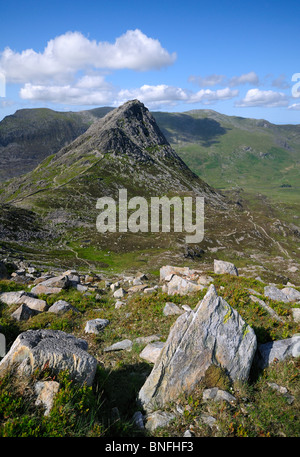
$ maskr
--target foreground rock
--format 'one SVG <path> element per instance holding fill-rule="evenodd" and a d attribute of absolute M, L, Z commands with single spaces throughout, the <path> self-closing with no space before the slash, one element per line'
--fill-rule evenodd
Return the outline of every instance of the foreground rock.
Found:
<path fill-rule="evenodd" d="M 87 352 L 88 345 L 85 340 L 77 338 L 70 334 L 57 330 L 29 330 L 20 334 L 15 341 L 9 351 L 0 363 L 0 376 L 4 374 L 15 367 L 19 375 L 30 375 L 37 369 L 41 370 L 47 367 L 56 374 L 63 370 L 68 370 L 72 379 L 81 383 L 92 384 L 95 376 L 97 364 L 97 360 Z"/>
<path fill-rule="evenodd" d="M 258 345 L 257 354 L 256 352 L 255 361 L 256 365 L 261 369 L 267 368 L 270 364 L 276 360 L 280 361 L 284 360 L 289 357 L 300 357 L 300 334 L 296 334 L 291 338 L 270 342 L 263 344 Z"/>
<path fill-rule="evenodd" d="M 226 301 L 217 295 L 215 287 L 211 285 L 205 297 L 196 307 L 194 311 L 186 312 L 177 319 L 170 332 L 169 336 L 151 373 L 139 393 L 139 401 L 146 411 L 165 406 L 168 402 L 173 401 L 182 393 L 190 393 L 204 376 L 207 369 L 212 365 L 219 365 L 225 369 L 232 380 L 247 380 L 257 345 L 255 333 L 243 320 L 236 310 L 230 307 Z"/>

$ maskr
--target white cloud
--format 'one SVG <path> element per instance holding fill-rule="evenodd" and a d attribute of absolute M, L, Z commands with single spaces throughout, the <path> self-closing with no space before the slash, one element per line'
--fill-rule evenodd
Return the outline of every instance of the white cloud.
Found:
<path fill-rule="evenodd" d="M 228 88 L 223 88 L 225 89 L 221 89 L 214 91 L 213 91 L 209 89 L 203 89 L 194 94 L 192 94 L 190 98 L 189 103 L 195 103 L 200 102 L 204 104 L 210 104 L 217 101 L 231 99 L 235 97 L 239 94 L 238 90 L 232 90 Z"/>
<path fill-rule="evenodd" d="M 209 87 L 217 85 L 222 84 L 225 79 L 224 75 L 213 74 L 205 77 L 191 75 L 189 78 L 189 82 L 192 82 L 197 84 L 198 86 L 203 87 Z"/>
<path fill-rule="evenodd" d="M 240 76 L 235 76 L 229 79 L 228 84 L 231 87 L 235 87 L 241 85 L 247 84 L 258 85 L 259 83 L 259 79 L 256 73 L 252 71 L 252 72 L 247 73 Z"/>
<path fill-rule="evenodd" d="M 68 32 L 49 41 L 43 52 L 37 52 L 32 49 L 27 49 L 18 54 L 8 47 L 0 54 L 0 69 L 6 76 L 7 82 L 22 83 L 40 84 L 51 81 L 70 82 L 72 77 L 80 70 L 84 70 L 88 68 L 117 70 L 118 69 L 131 69 L 137 71 L 143 71 L 160 68 L 173 64 L 176 59 L 176 53 L 171 54 L 161 46 L 160 42 L 143 34 L 139 29 L 128 31 L 116 39 L 114 44 L 106 42 L 98 42 L 89 39 L 79 32 Z"/>
<path fill-rule="evenodd" d="M 287 96 L 283 93 L 279 92 L 275 92 L 271 90 L 262 91 L 256 88 L 254 89 L 249 89 L 246 95 L 243 99 L 236 103 L 236 106 L 245 107 L 261 106 L 262 107 L 276 107 L 287 106 L 288 104 Z"/>
<path fill-rule="evenodd" d="M 293 104 L 289 106 L 288 105 L 288 109 L 293 110 L 300 110 L 300 103 L 297 103 Z"/>

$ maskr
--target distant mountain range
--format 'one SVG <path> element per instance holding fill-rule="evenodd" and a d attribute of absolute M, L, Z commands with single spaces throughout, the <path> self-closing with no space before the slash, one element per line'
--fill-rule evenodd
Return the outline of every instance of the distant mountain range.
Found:
<path fill-rule="evenodd" d="M 213 187 L 221 189 L 227 189 L 239 187 L 272 195 L 278 194 L 296 196 L 300 191 L 300 125 L 276 125 L 264 120 L 250 119 L 224 115 L 211 110 L 194 110 L 183 113 L 152 112 L 160 129 L 173 148 L 189 167 L 193 171 Z M 87 130 L 95 122 L 110 112 L 114 108 L 104 107 L 80 112 L 56 112 L 49 109 L 29 109 L 17 111 L 14 115 L 5 117 L 0 123 L 0 157 L 1 161 L 0 182 L 18 176 L 34 169 L 45 158 L 57 152 Z"/>

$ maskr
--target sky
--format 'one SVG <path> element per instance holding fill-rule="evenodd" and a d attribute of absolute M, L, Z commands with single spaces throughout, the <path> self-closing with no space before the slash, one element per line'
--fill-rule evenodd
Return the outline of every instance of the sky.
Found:
<path fill-rule="evenodd" d="M 128 100 L 138 99 L 153 111 L 183 112 L 195 109 L 211 109 L 224 114 L 267 120 L 277 124 L 300 124 L 300 45 L 299 31 L 300 2 L 292 0 L 252 1 L 152 0 L 148 2 L 133 0 L 87 0 L 83 1 L 69 0 L 10 1 L 0 0 L 0 120 L 19 109 L 44 107 L 60 111 L 76 111 L 103 106 L 117 107 Z"/>

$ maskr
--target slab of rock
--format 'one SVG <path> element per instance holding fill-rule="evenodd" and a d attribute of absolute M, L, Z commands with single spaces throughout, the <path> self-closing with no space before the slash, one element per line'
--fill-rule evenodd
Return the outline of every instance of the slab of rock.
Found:
<path fill-rule="evenodd" d="M 203 401 L 213 400 L 217 402 L 218 401 L 225 401 L 229 403 L 233 403 L 236 402 L 236 398 L 234 396 L 227 392 L 216 387 L 212 388 L 203 390 Z"/>
<path fill-rule="evenodd" d="M 167 302 L 163 310 L 163 314 L 166 316 L 173 315 L 180 315 L 184 313 L 184 311 L 183 309 L 178 307 L 175 303 L 169 302 Z"/>
<path fill-rule="evenodd" d="M 57 314 L 62 314 L 66 312 L 71 310 L 78 313 L 79 312 L 77 309 L 67 302 L 63 300 L 60 300 L 56 302 L 48 309 L 48 312 L 51 312 Z"/>
<path fill-rule="evenodd" d="M 120 288 L 116 290 L 113 294 L 114 298 L 122 298 L 128 293 L 122 288 Z"/>
<path fill-rule="evenodd" d="M 135 285 L 131 287 L 128 289 L 128 293 L 131 294 L 141 292 L 148 287 L 146 284 L 141 284 L 139 285 Z"/>
<path fill-rule="evenodd" d="M 63 289 L 58 287 L 52 287 L 43 285 L 43 283 L 41 283 L 35 286 L 31 289 L 31 293 L 38 295 L 44 294 L 45 295 L 56 294 L 60 293 Z"/>
<path fill-rule="evenodd" d="M 104 352 L 109 352 L 113 351 L 126 350 L 131 351 L 132 347 L 133 344 L 131 340 L 127 339 L 124 340 L 116 343 L 104 349 Z"/>
<path fill-rule="evenodd" d="M 233 275 L 238 276 L 238 271 L 236 267 L 233 263 L 225 261 L 214 259 L 214 273 L 217 274 L 229 274 Z"/>
<path fill-rule="evenodd" d="M 199 302 L 195 309 L 180 316 L 172 327 L 167 340 L 150 374 L 138 395 L 139 400 L 144 409 L 150 411 L 157 407 L 161 408 L 169 402 L 175 400 L 184 392 L 188 394 L 192 392 L 201 379 L 205 376 L 206 370 L 212 365 L 218 365 L 224 368 L 232 380 L 247 380 L 257 345 L 256 337 L 253 330 L 241 317 L 222 297 L 218 297 L 215 287 L 211 285 L 203 300 Z"/>
<path fill-rule="evenodd" d="M 300 357 L 300 334 L 296 334 L 291 338 L 269 342 L 264 344 L 259 344 L 257 350 L 255 358 L 255 364 L 261 369 L 267 368 L 270 364 L 276 360 L 280 361 L 284 360 L 289 357 Z"/>
<path fill-rule="evenodd" d="M 34 310 L 42 312 L 46 310 L 47 304 L 45 300 L 38 299 L 31 293 L 27 293 L 24 291 L 19 291 L 17 292 L 8 292 L 0 294 L 0 300 L 4 303 L 10 306 L 20 304 L 18 305 L 26 304 L 30 308 Z"/>
<path fill-rule="evenodd" d="M 91 320 L 90 320 L 86 322 L 85 331 L 85 333 L 91 333 L 98 334 L 110 323 L 109 320 L 105 319 L 98 318 Z"/>
<path fill-rule="evenodd" d="M 32 309 L 25 304 L 22 304 L 18 309 L 11 314 L 11 317 L 19 321 L 27 320 L 34 316 L 39 312 L 37 311 Z"/>
<path fill-rule="evenodd" d="M 15 292 L 5 292 L 1 294 L 0 293 L 0 298 L 1 302 L 2 302 L 8 305 L 8 306 L 18 304 L 22 304 L 21 302 L 21 298 L 23 298 L 27 295 L 25 291 L 19 291 Z"/>
<path fill-rule="evenodd" d="M 54 399 L 59 390 L 60 386 L 58 382 L 54 381 L 40 381 L 35 384 L 35 393 L 37 394 L 37 398 L 35 402 L 36 406 L 42 405 L 45 409 L 44 415 L 47 416 L 49 415 L 53 405 Z"/>
<path fill-rule="evenodd" d="M 97 360 L 87 352 L 88 344 L 84 339 L 77 338 L 70 334 L 57 330 L 52 330 L 43 329 L 39 330 L 29 330 L 20 334 L 14 342 L 9 351 L 0 363 L 0 376 L 4 375 L 6 371 L 16 368 L 18 376 L 25 376 L 30 375 L 37 369 L 42 369 L 46 366 L 56 374 L 63 370 L 67 370 L 72 378 L 76 381 L 90 385 L 93 383 L 97 365 Z"/>
<path fill-rule="evenodd" d="M 197 270 L 191 269 L 188 267 L 179 267 L 167 265 L 160 268 L 160 281 L 170 280 L 167 276 L 174 275 L 183 276 L 191 278 L 193 275 L 197 275 L 201 274 L 201 271 Z"/>
<path fill-rule="evenodd" d="M 134 342 L 138 344 L 147 344 L 151 343 L 155 341 L 159 341 L 161 337 L 158 335 L 149 335 L 151 336 L 143 337 L 138 337 L 134 339 Z"/>
<path fill-rule="evenodd" d="M 163 342 L 157 341 L 155 342 L 149 343 L 143 350 L 140 354 L 140 357 L 145 360 L 151 363 L 155 363 L 157 360 L 165 343 Z"/>

